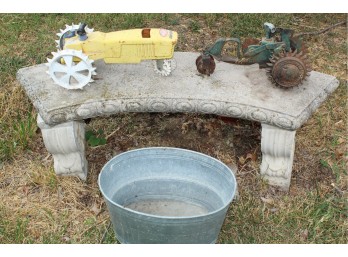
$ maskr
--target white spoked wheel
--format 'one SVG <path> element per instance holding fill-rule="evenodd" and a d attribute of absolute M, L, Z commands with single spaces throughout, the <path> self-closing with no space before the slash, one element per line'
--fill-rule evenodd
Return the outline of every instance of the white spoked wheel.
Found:
<path fill-rule="evenodd" d="M 176 67 L 176 61 L 173 59 L 164 59 L 162 60 L 155 60 L 154 63 L 154 68 L 155 72 L 163 76 L 169 76 L 171 73 Z"/>
<path fill-rule="evenodd" d="M 78 30 L 79 27 L 81 23 L 80 23 L 77 25 L 74 24 L 70 25 L 65 24 L 66 28 L 64 29 L 60 29 L 60 32 L 56 34 L 59 38 L 60 39 L 54 41 L 57 43 L 56 47 L 61 50 L 63 50 L 62 46 L 62 42 L 64 34 L 65 34 L 70 31 L 74 31 Z M 92 28 L 91 30 L 87 25 L 85 28 L 86 34 L 91 33 L 95 30 Z"/>
<path fill-rule="evenodd" d="M 46 64 L 49 68 L 47 72 L 51 77 L 56 84 L 67 89 L 81 89 L 89 83 L 93 82 L 92 75 L 96 75 L 95 68 L 92 66 L 93 60 L 91 60 L 84 54 L 80 51 L 67 49 L 65 50 L 59 51 L 56 53 L 52 53 L 53 57 L 52 59 L 47 59 L 48 63 Z"/>

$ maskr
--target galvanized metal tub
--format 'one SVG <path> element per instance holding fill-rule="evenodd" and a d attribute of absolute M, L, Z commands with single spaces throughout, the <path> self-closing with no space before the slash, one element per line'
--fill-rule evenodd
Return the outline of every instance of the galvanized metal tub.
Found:
<path fill-rule="evenodd" d="M 98 180 L 99 187 L 107 204 L 114 230 L 118 241 L 122 243 L 215 243 L 217 239 L 229 205 L 233 199 L 236 191 L 236 179 L 231 169 L 218 160 L 200 153 L 184 149 L 161 147 L 155 147 L 129 151 L 116 156 L 103 167 Z"/>

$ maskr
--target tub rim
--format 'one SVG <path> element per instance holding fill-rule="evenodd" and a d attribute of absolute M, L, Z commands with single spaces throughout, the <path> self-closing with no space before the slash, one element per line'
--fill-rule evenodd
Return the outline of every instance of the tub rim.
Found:
<path fill-rule="evenodd" d="M 235 197 L 235 195 L 237 188 L 237 183 L 235 175 L 231 168 L 229 167 L 221 161 L 217 159 L 206 154 L 191 150 L 182 148 L 172 147 L 145 147 L 143 148 L 134 149 L 127 151 L 123 152 L 115 156 L 106 163 L 102 168 L 98 176 L 98 183 L 99 189 L 106 200 L 113 205 L 125 211 L 131 212 L 131 213 L 136 215 L 141 216 L 159 219 L 174 220 L 178 220 L 193 219 L 202 218 L 206 219 L 210 217 L 208 216 L 213 216 L 218 213 L 227 208 L 231 203 Z M 187 152 L 193 155 L 201 156 L 201 157 L 210 159 L 217 162 L 229 171 L 230 171 L 234 186 L 231 199 L 225 204 L 221 207 L 213 211 L 206 214 L 197 215 L 191 216 L 168 216 L 149 214 L 144 212 L 140 212 L 123 206 L 110 199 L 102 189 L 101 184 L 101 178 L 104 168 L 110 164 L 115 158 L 118 158 L 132 153 L 133 152 L 137 152 L 146 151 L 148 150 L 161 150 L 181 152 Z"/>

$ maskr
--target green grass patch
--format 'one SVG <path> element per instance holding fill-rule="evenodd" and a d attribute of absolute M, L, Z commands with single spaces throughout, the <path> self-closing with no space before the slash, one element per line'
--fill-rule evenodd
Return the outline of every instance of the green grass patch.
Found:
<path fill-rule="evenodd" d="M 34 240 L 31 239 L 29 234 L 27 230 L 28 223 L 29 221 L 27 218 L 18 216 L 16 219 L 12 220 L 6 219 L 8 214 L 4 207 L 0 205 L 0 243 L 22 244 L 23 243 L 33 243 Z"/>
<path fill-rule="evenodd" d="M 303 243 L 307 244 L 312 243 L 318 244 L 327 243 L 332 243 L 339 244 L 346 243 L 347 233 L 346 227 L 338 225 L 342 221 L 347 218 L 348 211 L 346 199 L 333 195 L 329 195 L 321 196 L 315 193 L 310 193 L 292 198 L 285 196 L 274 201 L 272 205 L 265 204 L 262 200 L 252 196 L 252 192 L 245 192 L 240 195 L 238 202 L 232 204 L 228 213 L 228 217 L 220 235 L 220 242 L 225 243 L 248 244 L 271 243 L 294 244 Z"/>
<path fill-rule="evenodd" d="M 86 131 L 85 136 L 86 140 L 89 145 L 93 147 L 97 146 L 104 145 L 106 144 L 107 140 L 105 137 L 104 132 L 102 129 L 98 129 L 97 131 L 90 130 Z"/>
<path fill-rule="evenodd" d="M 17 117 L 13 119 L 11 128 L 8 123 L 0 123 L 0 127 L 6 132 L 6 136 L 0 138 L 0 161 L 8 159 L 12 157 L 16 153 L 23 150 L 27 150 L 30 142 L 35 135 L 36 129 L 37 131 L 36 116 L 29 106 L 29 111 L 25 113 L 21 113 L 17 112 Z"/>

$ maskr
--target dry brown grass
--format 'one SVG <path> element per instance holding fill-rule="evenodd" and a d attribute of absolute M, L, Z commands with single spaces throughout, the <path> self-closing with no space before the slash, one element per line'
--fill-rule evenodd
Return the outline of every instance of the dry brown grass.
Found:
<path fill-rule="evenodd" d="M 87 184 L 76 178 L 62 177 L 57 177 L 52 168 L 52 159 L 49 157 L 42 160 L 35 160 L 25 159 L 17 160 L 3 166 L 0 181 L 2 181 L 1 186 L 0 196 L 3 200 L 1 204 L 1 209 L 8 222 L 13 224 L 15 229 L 19 218 L 26 221 L 25 234 L 30 235 L 27 239 L 23 237 L 23 243 L 36 242 L 45 242 L 45 240 L 56 242 L 85 242 L 84 236 L 92 227 L 94 230 L 97 223 L 100 227 L 107 225 L 108 221 L 108 217 L 96 183 L 91 184 Z M 95 238 L 88 238 L 89 242 L 99 243 L 99 237 Z M 5 239 L 0 237 L 1 242 L 11 243 Z"/>

